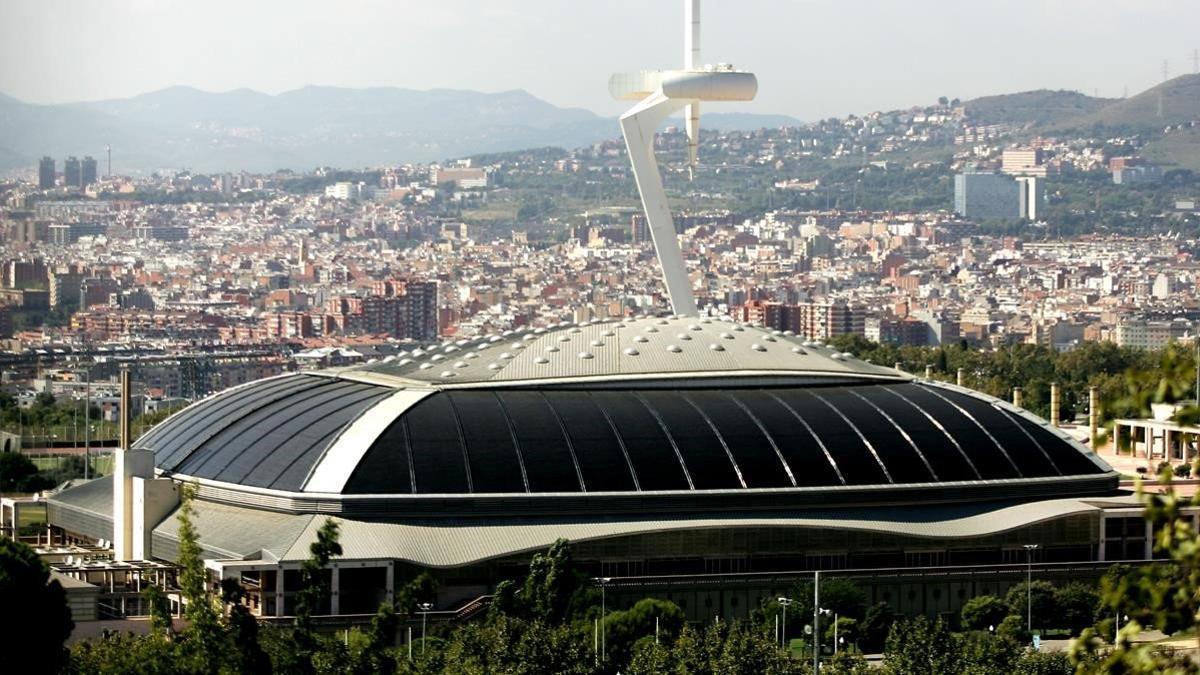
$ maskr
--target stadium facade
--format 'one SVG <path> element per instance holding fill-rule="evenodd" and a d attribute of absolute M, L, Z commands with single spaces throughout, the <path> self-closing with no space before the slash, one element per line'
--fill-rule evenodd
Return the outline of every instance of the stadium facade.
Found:
<path fill-rule="evenodd" d="M 971 390 L 913 377 L 784 333 L 722 320 L 672 317 L 569 324 L 435 346 L 364 366 L 274 377 L 226 390 L 180 412 L 137 441 L 117 473 L 54 495 L 47 504 L 50 524 L 69 539 L 113 541 L 119 557 L 173 561 L 178 550 L 178 485 L 196 485 L 196 521 L 213 576 L 240 578 L 261 615 L 291 614 L 301 564 L 326 517 L 339 523 L 344 552 L 333 569 L 333 614 L 370 613 L 418 570 L 433 570 L 441 582 L 437 607 L 449 611 L 489 593 L 499 580 L 517 576 L 532 554 L 566 537 L 580 566 L 629 594 L 669 596 L 695 618 L 740 615 L 812 570 L 889 574 L 870 587 L 874 598 L 891 600 L 900 610 L 949 611 L 991 582 L 945 576 L 933 585 L 912 580 L 937 570 L 1025 567 L 1033 543 L 1040 566 L 1079 565 L 1150 557 L 1150 538 L 1133 497 L 1119 490 L 1119 475 L 1089 449 L 1025 410 Z"/>

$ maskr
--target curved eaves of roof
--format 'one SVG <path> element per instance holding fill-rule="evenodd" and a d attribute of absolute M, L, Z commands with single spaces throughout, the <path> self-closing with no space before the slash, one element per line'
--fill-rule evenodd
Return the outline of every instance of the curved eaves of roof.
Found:
<path fill-rule="evenodd" d="M 952 506 L 940 511 L 937 506 L 924 510 L 918 519 L 885 507 L 867 512 L 818 511 L 791 517 L 688 518 L 594 522 L 481 525 L 457 523 L 441 526 L 366 522 L 337 518 L 345 555 L 348 559 L 395 559 L 433 568 L 451 568 L 544 549 L 561 537 L 577 542 L 656 533 L 715 528 L 809 528 L 847 530 L 936 539 L 973 538 L 998 534 L 1049 520 L 1099 511 L 1097 507 L 1075 499 L 1060 499 L 991 508 L 965 516 Z M 322 522 L 314 518 L 283 556 L 284 560 L 305 560 Z"/>

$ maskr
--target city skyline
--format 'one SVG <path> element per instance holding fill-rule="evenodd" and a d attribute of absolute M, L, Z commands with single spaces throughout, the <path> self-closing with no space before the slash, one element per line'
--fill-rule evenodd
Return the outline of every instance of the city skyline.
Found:
<path fill-rule="evenodd" d="M 0 10 L 0 25 L 23 27 L 0 44 L 3 60 L 23 66 L 0 70 L 0 92 L 31 103 L 58 103 L 122 98 L 179 85 L 220 92 L 246 88 L 273 94 L 310 85 L 350 87 L 451 88 L 484 91 L 523 89 L 556 105 L 586 108 L 602 115 L 617 115 L 621 106 L 607 99 L 604 83 L 612 70 L 673 65 L 682 46 L 673 1 L 637 6 L 643 21 L 627 22 L 633 4 L 576 5 L 547 2 L 499 2 L 476 8 L 457 1 L 426 6 L 360 1 L 331 13 L 325 3 L 305 2 L 285 15 L 265 2 L 244 7 L 223 1 L 197 6 L 175 3 L 6 3 Z M 716 110 L 785 114 L 808 121 L 838 115 L 904 107 L 944 96 L 965 98 L 1035 89 L 1070 89 L 1113 98 L 1148 88 L 1162 79 L 1164 61 L 1169 77 L 1195 71 L 1195 42 L 1189 29 L 1200 17 L 1200 7 L 1176 0 L 1145 3 L 1023 2 L 947 8 L 931 2 L 894 4 L 869 2 L 848 7 L 826 2 L 776 3 L 758 0 L 748 3 L 707 3 L 706 62 L 728 61 L 759 73 L 765 93 L 753 103 L 721 106 Z M 305 35 L 304 50 L 296 50 L 295 35 Z M 552 53 L 555 68 L 544 67 Z"/>

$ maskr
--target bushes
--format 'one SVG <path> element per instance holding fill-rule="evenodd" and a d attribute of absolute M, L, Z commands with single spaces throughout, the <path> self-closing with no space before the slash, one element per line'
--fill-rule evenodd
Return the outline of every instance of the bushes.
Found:
<path fill-rule="evenodd" d="M 987 630 L 999 625 L 1010 613 L 1009 605 L 996 596 L 986 595 L 970 599 L 964 605 L 961 611 L 962 627 L 969 630 Z"/>

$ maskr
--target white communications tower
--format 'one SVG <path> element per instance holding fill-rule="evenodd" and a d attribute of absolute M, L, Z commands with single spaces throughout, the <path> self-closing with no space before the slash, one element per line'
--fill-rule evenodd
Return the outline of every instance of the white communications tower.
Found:
<path fill-rule="evenodd" d="M 640 101 L 619 119 L 656 252 L 660 262 L 673 313 L 695 315 L 697 309 L 653 150 L 654 132 L 668 116 L 686 107 L 686 127 L 689 149 L 689 175 L 696 165 L 699 128 L 700 101 L 750 101 L 757 93 L 757 79 L 752 73 L 734 70 L 729 64 L 700 65 L 700 0 L 684 0 L 684 68 L 680 70 L 641 71 L 615 74 L 609 80 L 609 90 L 615 99 Z"/>

